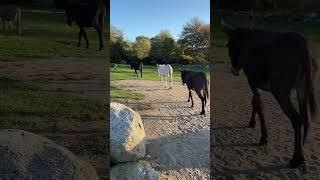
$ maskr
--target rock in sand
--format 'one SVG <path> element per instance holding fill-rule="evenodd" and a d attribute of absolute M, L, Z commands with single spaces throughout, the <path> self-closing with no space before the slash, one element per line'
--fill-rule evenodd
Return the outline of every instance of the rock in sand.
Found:
<path fill-rule="evenodd" d="M 145 136 L 145 132 L 143 124 L 141 118 L 139 114 L 128 107 L 122 104 L 118 103 L 111 103 L 110 106 L 110 149 L 111 161 L 112 163 L 127 162 L 135 161 L 145 156 L 146 150 L 145 142 L 144 140 Z"/>
<path fill-rule="evenodd" d="M 26 131 L 13 129 L 5 129 L 0 131 L 0 177 L 7 179 L 38 179 L 59 180 L 63 179 L 78 180 L 98 180 L 99 178 L 94 168 L 88 163 L 80 159 L 68 150 L 58 145 L 46 138 Z"/>

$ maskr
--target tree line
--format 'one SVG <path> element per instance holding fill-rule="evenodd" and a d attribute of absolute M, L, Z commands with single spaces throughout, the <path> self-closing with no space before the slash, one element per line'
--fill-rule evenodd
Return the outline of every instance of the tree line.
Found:
<path fill-rule="evenodd" d="M 242 11 L 254 9 L 263 10 L 273 9 L 282 10 L 293 10 L 291 11 L 298 10 L 307 11 L 312 10 L 319 11 L 320 9 L 320 1 L 318 0 L 214 0 L 213 5 L 214 9 L 226 9 L 238 11 Z"/>
<path fill-rule="evenodd" d="M 150 38 L 142 35 L 136 37 L 135 41 L 129 41 L 124 38 L 124 34 L 112 24 L 110 29 L 111 35 L 111 61 L 114 63 L 128 63 L 132 61 L 141 61 L 147 64 L 163 63 L 194 64 L 200 64 L 207 63 L 209 54 L 208 54 L 210 30 L 210 25 L 204 23 L 197 18 L 194 18 L 183 26 L 182 33 L 178 40 L 175 40 L 169 31 L 161 31 L 155 36 Z"/>

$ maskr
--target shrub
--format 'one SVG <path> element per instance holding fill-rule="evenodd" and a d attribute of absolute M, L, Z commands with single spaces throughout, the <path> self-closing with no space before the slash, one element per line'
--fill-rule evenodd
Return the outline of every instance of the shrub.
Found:
<path fill-rule="evenodd" d="M 194 60 L 193 57 L 192 57 L 188 55 L 181 55 L 181 58 L 180 63 L 183 64 L 192 64 Z"/>

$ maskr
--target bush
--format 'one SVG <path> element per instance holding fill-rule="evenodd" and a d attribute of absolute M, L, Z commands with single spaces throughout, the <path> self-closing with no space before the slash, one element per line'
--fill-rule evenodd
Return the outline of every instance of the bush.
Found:
<path fill-rule="evenodd" d="M 192 64 L 194 60 L 193 57 L 192 57 L 188 55 L 181 55 L 180 64 L 186 64 L 184 65 L 191 64 Z"/>

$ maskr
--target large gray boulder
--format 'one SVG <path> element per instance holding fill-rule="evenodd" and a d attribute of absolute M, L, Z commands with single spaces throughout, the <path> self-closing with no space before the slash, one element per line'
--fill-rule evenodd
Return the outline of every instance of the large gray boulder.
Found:
<path fill-rule="evenodd" d="M 143 124 L 141 118 L 139 114 L 128 107 L 122 104 L 116 103 L 111 103 L 110 106 L 110 150 L 111 162 L 114 163 L 135 161 L 145 156 L 146 150 L 145 142 L 144 140 L 145 136 L 145 132 Z"/>
<path fill-rule="evenodd" d="M 7 179 L 32 179 L 39 180 L 37 179 L 58 180 L 66 179 L 75 180 L 97 180 L 99 178 L 94 168 L 88 163 L 81 160 L 69 151 L 66 149 L 56 144 L 47 138 L 39 136 L 29 132 L 13 129 L 5 129 L 0 131 L 0 177 Z"/>
<path fill-rule="evenodd" d="M 129 180 L 127 179 L 134 180 L 157 180 L 158 178 L 158 173 L 155 171 L 153 169 L 148 163 L 144 162 L 127 162 L 129 163 L 124 163 L 118 164 L 112 167 L 111 166 L 110 176 L 110 180 Z"/>

